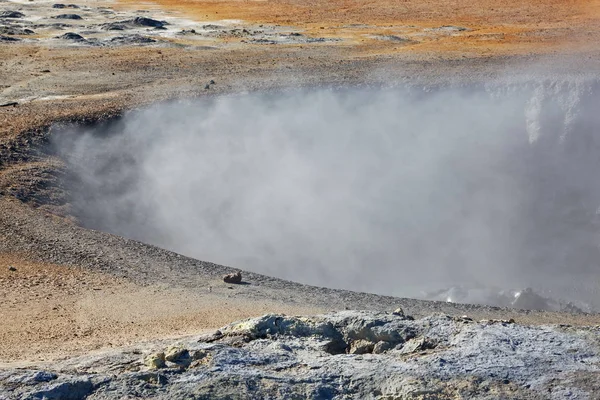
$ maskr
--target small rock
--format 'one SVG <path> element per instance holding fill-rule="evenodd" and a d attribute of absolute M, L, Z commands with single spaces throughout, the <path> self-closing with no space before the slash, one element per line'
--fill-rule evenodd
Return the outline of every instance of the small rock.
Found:
<path fill-rule="evenodd" d="M 128 22 L 138 26 L 145 26 L 149 27 L 162 28 L 166 23 L 162 21 L 155 20 L 150 18 L 142 17 L 137 17 L 132 20 L 126 22 Z"/>
<path fill-rule="evenodd" d="M 33 30 L 25 28 L 20 28 L 5 26 L 0 26 L 0 34 L 15 35 L 28 35 L 36 33 Z"/>
<path fill-rule="evenodd" d="M 53 4 L 52 8 L 58 9 L 62 9 L 66 8 L 66 5 L 64 4 L 56 3 L 58 4 Z"/>
<path fill-rule="evenodd" d="M 12 266 L 9 266 L 9 271 L 13 272 L 17 271 L 16 267 Z"/>
<path fill-rule="evenodd" d="M 127 26 L 121 23 L 113 22 L 102 25 L 101 29 L 105 30 L 122 31 L 128 28 L 127 27 Z"/>
<path fill-rule="evenodd" d="M 122 44 L 122 45 L 129 44 L 142 44 L 153 43 L 157 41 L 151 38 L 138 35 L 131 35 L 129 36 L 121 36 L 115 37 L 110 40 L 111 43 Z"/>
<path fill-rule="evenodd" d="M 37 371 L 32 378 L 34 381 L 39 382 L 48 382 L 57 379 L 58 376 L 55 373 L 43 371 Z"/>
<path fill-rule="evenodd" d="M 200 349 L 192 352 L 191 355 L 190 355 L 193 360 L 200 360 L 210 356 L 210 354 L 208 351 L 201 349 Z"/>
<path fill-rule="evenodd" d="M 405 314 L 402 308 L 400 307 L 396 309 L 395 309 L 392 314 L 395 315 L 403 317 L 405 316 Z"/>
<path fill-rule="evenodd" d="M 82 18 L 80 15 L 76 14 L 62 14 L 55 16 L 52 18 L 59 19 L 63 19 L 78 20 L 82 20 Z"/>
<path fill-rule="evenodd" d="M 393 348 L 394 347 L 391 343 L 384 341 L 378 341 L 374 346 L 372 352 L 374 354 L 381 354 Z"/>
<path fill-rule="evenodd" d="M 145 373 L 137 374 L 137 378 L 148 383 L 156 385 L 164 385 L 168 383 L 168 379 L 163 375 L 159 373 L 153 372 L 151 373 L 147 372 Z"/>
<path fill-rule="evenodd" d="M 38 392 L 32 393 L 30 398 L 36 398 L 51 400 L 74 400 L 85 399 L 93 389 L 93 385 L 90 379 L 75 379 L 65 382 L 58 383 L 50 386 Z"/>
<path fill-rule="evenodd" d="M 3 11 L 1 12 L 0 13 L 0 18 L 23 18 L 25 15 L 23 13 L 16 11 Z"/>
<path fill-rule="evenodd" d="M 82 41 L 86 39 L 80 35 L 72 32 L 69 32 L 55 38 L 61 39 L 78 41 Z"/>
<path fill-rule="evenodd" d="M 421 337 L 410 340 L 404 344 L 400 351 L 401 354 L 407 354 L 416 352 L 430 349 L 434 349 L 437 345 L 432 340 L 425 337 Z"/>
<path fill-rule="evenodd" d="M 238 284 L 242 282 L 242 276 L 241 272 L 238 271 L 238 272 L 225 275 L 224 277 L 223 275 L 223 281 L 226 283 Z"/>
<path fill-rule="evenodd" d="M 490 325 L 497 324 L 501 324 L 505 325 L 510 324 L 514 324 L 515 322 L 515 320 L 511 318 L 512 319 L 505 320 L 507 319 L 496 319 L 482 320 L 478 321 L 482 324 Z"/>
<path fill-rule="evenodd" d="M 173 345 L 168 348 L 165 352 L 165 359 L 166 361 L 175 362 L 183 358 L 188 358 L 189 354 L 188 350 L 181 346 L 175 345 Z"/>
<path fill-rule="evenodd" d="M 374 349 L 375 344 L 372 342 L 363 339 L 359 339 L 351 343 L 349 351 L 350 354 L 363 354 L 372 353 Z"/>
<path fill-rule="evenodd" d="M 165 359 L 165 354 L 162 352 L 157 352 L 159 353 L 155 353 L 151 354 L 145 358 L 144 363 L 148 368 L 153 369 L 158 369 L 163 368 L 166 366 Z"/>

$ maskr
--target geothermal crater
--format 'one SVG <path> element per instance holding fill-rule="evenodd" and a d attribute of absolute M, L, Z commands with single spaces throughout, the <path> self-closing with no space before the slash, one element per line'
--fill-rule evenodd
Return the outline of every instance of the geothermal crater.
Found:
<path fill-rule="evenodd" d="M 597 272 L 600 259 L 598 217 L 600 190 L 597 174 L 600 164 L 598 99 L 598 82 L 583 81 L 507 83 L 465 87 L 425 88 L 329 89 L 243 94 L 160 104 L 124 115 L 120 120 L 99 126 L 54 129 L 52 148 L 67 163 L 71 210 L 82 225 L 154 244 L 189 256 L 309 284 L 402 296 L 511 306 L 519 289 L 529 287 L 546 298 L 556 299 L 549 307 L 562 310 L 567 303 L 587 311 L 600 308 Z"/>

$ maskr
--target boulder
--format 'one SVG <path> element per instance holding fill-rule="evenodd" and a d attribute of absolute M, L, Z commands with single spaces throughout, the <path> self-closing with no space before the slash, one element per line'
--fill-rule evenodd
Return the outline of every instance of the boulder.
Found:
<path fill-rule="evenodd" d="M 374 343 L 366 340 L 361 339 L 355 341 L 350 344 L 349 353 L 352 354 L 363 354 L 372 353 L 375 345 Z"/>
<path fill-rule="evenodd" d="M 167 24 L 163 21 L 160 21 L 145 17 L 137 17 L 133 19 L 132 20 L 126 21 L 134 25 L 139 26 L 162 28 L 162 27 Z"/>
<path fill-rule="evenodd" d="M 165 353 L 161 352 L 156 352 L 158 353 L 153 353 L 148 356 L 144 359 L 144 363 L 148 368 L 153 369 L 158 369 L 166 367 L 165 358 Z"/>
<path fill-rule="evenodd" d="M 187 349 L 181 346 L 177 345 L 173 345 L 168 348 L 167 349 L 164 354 L 165 354 L 165 360 L 168 361 L 172 362 L 176 362 L 184 358 L 189 358 L 189 353 Z"/>
<path fill-rule="evenodd" d="M 5 11 L 1 11 L 0 14 L 0 18 L 15 18 L 13 19 L 19 18 L 23 18 L 25 15 L 23 13 L 16 11 L 12 11 L 9 10 Z"/>
<path fill-rule="evenodd" d="M 49 386 L 45 389 L 32 393 L 30 397 L 26 398 L 50 400 L 81 400 L 86 398 L 93 390 L 93 384 L 88 378 L 75 378 L 74 379 L 64 382 L 57 383 Z"/>
<path fill-rule="evenodd" d="M 77 20 L 81 20 L 83 19 L 80 15 L 76 14 L 62 14 L 55 16 L 52 18 L 59 19 L 64 19 Z"/>
<path fill-rule="evenodd" d="M 66 33 L 57 37 L 59 39 L 70 40 L 77 41 L 81 41 L 85 40 L 85 38 L 78 34 L 71 32 L 67 32 L 69 33 Z"/>
<path fill-rule="evenodd" d="M 226 283 L 236 284 L 240 284 L 242 281 L 242 276 L 241 272 L 237 271 L 239 272 L 228 274 L 223 276 L 223 281 Z"/>

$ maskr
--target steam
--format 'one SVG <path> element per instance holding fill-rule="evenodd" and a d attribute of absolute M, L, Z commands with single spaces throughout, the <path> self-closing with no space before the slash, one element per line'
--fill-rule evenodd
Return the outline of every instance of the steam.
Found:
<path fill-rule="evenodd" d="M 589 89 L 555 84 L 535 88 L 451 89 L 428 92 L 423 90 L 324 90 L 240 95 L 159 105 L 132 113 L 110 126 L 64 132 L 56 137 L 56 147 L 69 164 L 73 176 L 72 205 L 84 225 L 145 241 L 194 257 L 306 283 L 412 297 L 425 290 L 461 284 L 519 288 L 529 286 L 569 292 L 590 284 L 600 260 L 595 212 L 600 203 L 597 101 Z"/>

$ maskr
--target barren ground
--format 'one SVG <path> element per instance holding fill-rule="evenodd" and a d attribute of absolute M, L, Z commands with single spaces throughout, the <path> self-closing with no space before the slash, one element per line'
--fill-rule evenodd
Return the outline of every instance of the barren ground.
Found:
<path fill-rule="evenodd" d="M 10 362 L 56 358 L 83 351 L 176 335 L 182 335 L 220 326 L 237 319 L 271 312 L 302 313 L 348 308 L 392 309 L 399 304 L 418 316 L 436 311 L 482 318 L 514 318 L 523 323 L 600 324 L 599 316 L 523 312 L 387 298 L 307 287 L 251 274 L 246 275 L 249 285 L 231 288 L 219 281 L 226 268 L 181 257 L 168 252 L 101 233 L 78 228 L 69 216 L 60 183 L 61 161 L 35 153 L 35 147 L 45 140 L 48 126 L 55 121 L 95 122 L 146 104 L 172 98 L 297 86 L 378 83 L 386 81 L 440 83 L 451 81 L 480 81 L 527 73 L 518 66 L 533 64 L 546 74 L 594 74 L 598 69 L 600 0 L 471 1 L 315 1 L 277 0 L 266 2 L 257 1 L 163 0 L 141 6 L 129 0 L 120 3 L 79 2 L 93 20 L 100 5 L 134 16 L 142 6 L 150 17 L 184 18 L 191 27 L 207 25 L 236 26 L 197 36 L 169 36 L 147 45 L 116 45 L 96 46 L 57 40 L 53 28 L 41 28 L 33 35 L 12 35 L 22 41 L 0 41 L 0 105 L 0 129 L 0 318 L 0 360 Z M 0 11 L 27 8 L 24 13 L 33 12 L 44 4 L 0 0 Z M 265 33 L 260 29 L 284 30 L 284 35 Z M 281 37 L 288 41 L 264 44 Z M 62 31 L 85 29 L 74 25 Z M 105 33 L 89 33 L 104 40 Z M 245 27 L 254 33 L 237 34 Z M 217 83 L 205 89 L 211 79 Z"/>

